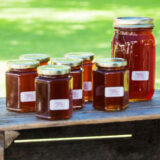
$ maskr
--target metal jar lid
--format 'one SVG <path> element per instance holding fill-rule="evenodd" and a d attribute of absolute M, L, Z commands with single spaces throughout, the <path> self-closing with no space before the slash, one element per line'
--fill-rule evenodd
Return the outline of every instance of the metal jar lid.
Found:
<path fill-rule="evenodd" d="M 101 59 L 97 59 L 96 62 L 96 66 L 103 67 L 112 68 L 121 67 L 125 67 L 127 65 L 127 61 L 125 59 L 121 58 L 99 58 Z"/>
<path fill-rule="evenodd" d="M 114 22 L 114 27 L 117 28 L 153 28 L 154 26 L 153 22 L 153 18 L 145 17 L 119 17 L 115 19 Z"/>
<path fill-rule="evenodd" d="M 7 64 L 8 69 L 28 69 L 37 68 L 39 66 L 39 62 L 38 61 L 28 60 L 10 60 L 12 61 L 8 61 Z"/>
<path fill-rule="evenodd" d="M 37 60 L 41 62 L 47 62 L 51 59 L 50 58 L 48 55 L 44 54 L 24 54 L 20 56 L 20 59 L 25 60 Z"/>
<path fill-rule="evenodd" d="M 83 60 L 84 61 L 89 60 L 93 60 L 94 58 L 94 54 L 90 52 L 72 52 L 65 54 L 65 57 L 70 58 L 79 58 Z"/>
<path fill-rule="evenodd" d="M 75 58 L 71 58 L 61 57 L 63 58 L 59 57 L 57 58 L 55 58 L 51 60 L 51 64 L 63 65 L 67 65 L 71 67 L 74 67 L 82 65 L 82 59 Z"/>
<path fill-rule="evenodd" d="M 42 66 L 38 67 L 38 70 L 37 71 L 39 75 L 62 75 L 70 73 L 70 69 L 71 70 L 69 66 L 63 65 L 44 65 L 46 66 Z"/>

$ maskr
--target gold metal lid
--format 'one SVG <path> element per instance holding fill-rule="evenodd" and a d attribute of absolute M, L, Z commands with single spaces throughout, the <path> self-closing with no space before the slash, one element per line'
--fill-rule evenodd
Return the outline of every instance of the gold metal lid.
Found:
<path fill-rule="evenodd" d="M 121 58 L 99 58 L 101 59 L 97 59 L 96 62 L 96 66 L 102 67 L 106 67 L 110 68 L 111 66 L 111 68 L 118 67 L 123 67 L 127 65 L 127 61 L 125 59 Z"/>
<path fill-rule="evenodd" d="M 37 68 L 39 66 L 39 62 L 38 61 L 28 60 L 10 60 L 12 61 L 8 61 L 7 64 L 8 69 L 28 69 Z"/>
<path fill-rule="evenodd" d="M 114 20 L 114 27 L 117 28 L 152 28 L 154 27 L 153 20 L 154 22 L 153 18 L 145 17 L 119 17 L 115 19 Z"/>
<path fill-rule="evenodd" d="M 50 58 L 48 55 L 44 54 L 24 54 L 20 56 L 20 59 L 25 60 L 37 60 L 41 62 L 47 62 L 51 59 Z"/>
<path fill-rule="evenodd" d="M 55 58 L 51 60 L 51 64 L 63 65 L 67 65 L 71 67 L 74 67 L 82 65 L 82 59 L 75 58 L 71 58 L 61 57 L 63 58 L 59 57 L 57 58 Z"/>
<path fill-rule="evenodd" d="M 45 65 L 47 66 L 42 66 L 38 67 L 38 71 L 37 71 L 39 75 L 62 75 L 70 73 L 70 69 L 71 70 L 69 66 L 63 65 Z"/>
<path fill-rule="evenodd" d="M 90 52 L 72 52 L 65 54 L 65 57 L 70 58 L 79 58 L 84 60 L 82 61 L 89 60 L 93 60 L 94 58 L 94 54 Z"/>

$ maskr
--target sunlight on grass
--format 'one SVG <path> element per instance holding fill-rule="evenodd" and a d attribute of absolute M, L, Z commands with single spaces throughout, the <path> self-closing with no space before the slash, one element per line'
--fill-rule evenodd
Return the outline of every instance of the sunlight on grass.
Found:
<path fill-rule="evenodd" d="M 0 37 L 0 42 L 1 46 L 0 50 L 1 60 L 0 64 L 2 80 L 0 82 L 1 91 L 0 96 L 4 96 L 5 90 L 4 78 L 5 62 L 1 62 L 10 59 L 15 59 L 19 57 L 19 55 L 26 53 L 34 53 L 39 52 L 49 54 L 51 57 L 62 56 L 67 52 L 74 51 L 86 51 L 95 53 L 97 57 L 110 57 L 111 53 L 111 41 L 114 33 L 113 24 L 113 18 L 121 16 L 147 16 L 155 18 L 155 25 L 154 34 L 156 39 L 157 49 L 157 64 L 160 63 L 160 58 L 159 54 L 160 48 L 160 40 L 159 42 L 160 32 L 159 26 L 160 18 L 160 1 L 156 0 L 150 1 L 140 0 L 142 1 L 134 0 L 126 0 L 118 1 L 112 0 L 104 2 L 103 0 L 83 0 L 79 1 L 73 0 L 62 0 L 58 1 L 54 0 L 0 0 Z M 160 89 L 160 73 L 159 66 L 157 65 L 156 78 L 157 76 L 156 87 Z"/>

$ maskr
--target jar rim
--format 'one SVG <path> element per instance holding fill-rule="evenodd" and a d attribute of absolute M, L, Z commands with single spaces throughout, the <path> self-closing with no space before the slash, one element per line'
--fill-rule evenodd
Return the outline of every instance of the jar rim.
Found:
<path fill-rule="evenodd" d="M 38 61 L 28 60 L 21 60 L 17 59 L 19 60 L 11 60 L 7 62 L 7 65 L 8 69 L 33 69 L 38 67 L 39 66 L 39 62 Z"/>
<path fill-rule="evenodd" d="M 62 65 L 67 65 L 71 67 L 75 67 L 83 65 L 82 64 L 83 60 L 79 58 L 72 58 L 62 57 L 59 57 L 51 59 L 51 64 Z"/>
<path fill-rule="evenodd" d="M 125 59 L 121 58 L 100 58 L 96 60 L 96 66 L 99 67 L 110 68 L 123 67 L 127 66 L 127 61 Z"/>
<path fill-rule="evenodd" d="M 65 56 L 65 57 L 70 58 L 78 58 L 83 60 L 84 61 L 89 60 L 93 60 L 95 55 L 93 54 L 95 53 L 89 52 L 68 52 L 70 53 L 66 53 Z"/>
<path fill-rule="evenodd" d="M 47 54 L 35 53 L 31 54 L 33 53 L 29 54 L 22 54 L 19 58 L 23 60 L 37 60 L 41 62 L 47 62 L 51 59 L 50 58 Z"/>
<path fill-rule="evenodd" d="M 114 25 L 113 23 L 114 28 L 153 28 L 154 26 L 154 22 L 153 24 L 154 19 L 149 17 L 119 17 L 114 19 Z"/>
<path fill-rule="evenodd" d="M 71 69 L 69 66 L 65 65 L 44 65 L 46 66 L 42 66 L 38 67 L 37 71 L 39 75 L 60 75 L 69 74 Z"/>

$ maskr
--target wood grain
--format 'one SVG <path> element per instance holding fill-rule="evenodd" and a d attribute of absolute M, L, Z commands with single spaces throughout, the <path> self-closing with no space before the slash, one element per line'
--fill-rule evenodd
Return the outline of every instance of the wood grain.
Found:
<path fill-rule="evenodd" d="M 91 124 L 113 123 L 114 122 L 123 122 L 134 121 L 145 120 L 160 119 L 160 91 L 156 91 L 154 96 L 152 100 L 145 102 L 134 103 L 130 103 L 130 106 L 126 110 L 117 112 L 106 112 L 100 111 L 93 109 L 92 105 L 91 103 L 85 104 L 84 109 L 83 109 L 79 111 L 75 111 L 71 119 L 67 120 L 52 121 L 37 119 L 34 113 L 20 113 L 10 112 L 6 110 L 5 102 L 5 98 L 1 98 L 0 101 L 0 131 L 14 130 L 18 130 L 40 128 L 44 128 L 60 126 L 82 125 Z"/>

